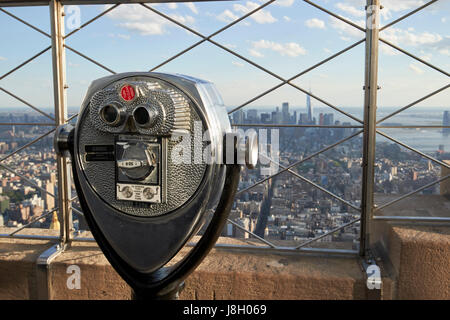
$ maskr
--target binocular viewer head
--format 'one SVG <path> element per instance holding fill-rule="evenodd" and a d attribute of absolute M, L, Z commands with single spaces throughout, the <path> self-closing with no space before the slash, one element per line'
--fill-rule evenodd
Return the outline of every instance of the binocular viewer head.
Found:
<path fill-rule="evenodd" d="M 209 226 L 205 235 L 208 241 L 214 243 L 220 232 L 229 210 L 237 187 L 239 170 L 238 155 L 242 155 L 243 160 L 250 168 L 256 165 L 258 150 L 256 134 L 241 136 L 232 131 L 227 113 L 221 98 L 213 84 L 192 77 L 155 73 L 125 73 L 98 79 L 91 84 L 81 108 L 75 128 L 68 125 L 58 128 L 55 138 L 55 150 L 61 154 L 70 153 L 76 188 L 88 224 L 95 238 L 111 263 L 127 282 L 135 288 L 158 286 L 168 277 L 156 276 L 165 265 L 199 229 L 205 220 L 205 213 L 209 210 L 216 210 L 215 216 L 221 218 L 212 221 L 216 226 Z M 168 274 L 180 270 L 175 267 Z"/>

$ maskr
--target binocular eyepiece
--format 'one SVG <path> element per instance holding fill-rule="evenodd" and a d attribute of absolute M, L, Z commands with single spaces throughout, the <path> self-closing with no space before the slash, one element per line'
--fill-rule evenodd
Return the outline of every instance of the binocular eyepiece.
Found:
<path fill-rule="evenodd" d="M 118 103 L 114 101 L 113 103 L 109 103 L 103 106 L 99 110 L 99 114 L 101 119 L 106 125 L 114 127 L 120 126 L 124 124 L 128 117 L 126 112 L 126 108 Z M 157 119 L 158 113 L 157 109 L 151 107 L 147 105 L 142 105 L 135 108 L 132 113 L 132 117 L 136 126 L 142 128 L 151 128 L 155 124 Z"/>
<path fill-rule="evenodd" d="M 117 103 L 111 103 L 102 107 L 99 111 L 101 119 L 108 125 L 113 127 L 121 125 L 125 122 L 126 118 L 126 113 L 125 108 Z"/>
<path fill-rule="evenodd" d="M 149 128 L 153 126 L 156 122 L 157 117 L 158 113 L 156 109 L 149 106 L 138 106 L 133 112 L 133 117 L 137 126 L 140 127 L 145 128 Z"/>
<path fill-rule="evenodd" d="M 249 169 L 255 166 L 258 158 L 258 142 L 255 134 L 241 137 L 231 130 L 229 119 L 221 98 L 213 84 L 192 77 L 157 73 L 125 73 L 99 79 L 92 83 L 82 104 L 75 128 L 68 125 L 59 127 L 55 136 L 55 150 L 62 155 L 70 154 L 75 185 L 86 220 L 97 242 L 112 265 L 130 285 L 138 295 L 155 298 L 172 296 L 177 292 L 184 278 L 198 265 L 214 244 L 221 232 L 232 205 L 239 180 L 240 164 L 235 162 L 236 156 L 231 157 L 232 163 L 223 162 L 228 152 L 241 153 Z M 168 268 L 168 263 L 206 221 L 206 212 L 215 212 L 205 232 L 195 248 L 180 262 Z"/>

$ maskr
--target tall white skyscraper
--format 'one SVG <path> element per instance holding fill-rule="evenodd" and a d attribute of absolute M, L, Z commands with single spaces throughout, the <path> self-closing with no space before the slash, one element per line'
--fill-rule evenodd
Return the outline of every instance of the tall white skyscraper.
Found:
<path fill-rule="evenodd" d="M 313 120 L 313 110 L 311 102 L 311 98 L 309 94 L 307 94 L 306 99 L 306 103 L 308 118 L 308 120 L 311 124 Z"/>

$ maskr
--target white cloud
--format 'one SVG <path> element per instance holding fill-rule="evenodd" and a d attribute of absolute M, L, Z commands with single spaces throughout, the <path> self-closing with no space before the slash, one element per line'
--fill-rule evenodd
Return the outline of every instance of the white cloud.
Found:
<path fill-rule="evenodd" d="M 226 10 L 217 16 L 217 19 L 224 22 L 231 22 L 239 18 L 238 17 L 237 15 L 236 15 L 231 11 L 227 9 L 228 10 Z"/>
<path fill-rule="evenodd" d="M 235 66 L 240 67 L 244 67 L 244 64 L 240 62 L 234 61 L 232 61 L 232 64 Z"/>
<path fill-rule="evenodd" d="M 283 16 L 283 18 L 286 22 L 290 22 L 291 20 L 291 18 L 287 16 Z"/>
<path fill-rule="evenodd" d="M 265 56 L 260 52 L 254 49 L 249 49 L 249 54 L 254 57 L 259 58 L 261 58 Z"/>
<path fill-rule="evenodd" d="M 391 27 L 384 30 L 380 35 L 380 37 L 392 43 L 401 47 L 419 47 L 426 49 L 435 49 L 439 51 L 442 49 L 445 55 L 446 50 L 450 51 L 450 37 L 440 35 L 439 33 L 424 31 L 426 32 L 416 32 L 414 28 L 403 29 L 399 28 Z M 329 25 L 336 29 L 340 35 L 340 39 L 347 41 L 364 37 L 364 33 L 342 21 L 330 17 Z M 397 55 L 400 53 L 393 48 L 382 43 L 380 43 L 380 51 L 387 55 Z M 360 20 L 355 22 L 357 25 L 364 27 L 364 20 Z"/>
<path fill-rule="evenodd" d="M 188 7 L 194 14 L 198 14 L 198 10 L 194 3 L 190 2 L 185 3 L 183 4 Z"/>
<path fill-rule="evenodd" d="M 260 50 L 264 49 L 273 51 L 278 53 L 283 56 L 297 57 L 297 56 L 306 54 L 306 50 L 297 43 L 293 42 L 288 42 L 284 44 L 266 40 L 262 39 L 263 40 L 256 41 L 252 43 L 252 49 L 261 55 Z M 251 53 L 253 56 L 252 52 Z"/>
<path fill-rule="evenodd" d="M 293 5 L 291 4 L 293 4 L 295 0 L 278 0 L 273 4 L 284 7 L 289 7 Z"/>
<path fill-rule="evenodd" d="M 336 7 L 342 11 L 347 13 L 351 15 L 351 16 L 358 17 L 358 18 L 365 17 L 366 14 L 364 10 L 355 8 L 354 6 L 340 2 L 336 4 Z"/>
<path fill-rule="evenodd" d="M 384 0 L 382 4 L 384 8 L 379 12 L 384 19 L 388 19 L 392 17 L 392 12 L 396 12 L 407 11 L 418 8 L 426 2 L 425 0 Z M 361 7 L 366 1 L 357 0 L 345 0 L 343 5 L 348 6 L 352 6 Z"/>
<path fill-rule="evenodd" d="M 273 23 L 277 21 L 277 19 L 273 17 L 270 11 L 263 9 L 262 9 L 249 16 L 251 19 L 260 24 L 271 23 Z M 241 4 L 234 4 L 233 6 L 233 10 L 240 13 L 245 15 L 246 14 L 252 11 L 260 6 L 260 5 L 254 2 L 250 1 L 246 2 L 245 6 Z"/>
<path fill-rule="evenodd" d="M 446 23 L 447 19 L 444 17 L 442 17 L 441 20 L 442 23 Z"/>
<path fill-rule="evenodd" d="M 384 3 L 383 4 L 383 8 L 380 12 L 382 16 L 386 19 L 388 19 L 392 17 L 392 15 L 391 11 L 394 12 L 406 11 L 407 10 L 415 9 L 424 4 L 425 4 L 425 1 L 421 0 L 389 0 Z"/>
<path fill-rule="evenodd" d="M 442 49 L 438 50 L 439 53 L 443 55 L 450 56 L 450 49 Z"/>
<path fill-rule="evenodd" d="M 425 61 L 430 62 L 432 57 L 432 54 L 430 53 L 426 53 L 422 51 L 422 53 L 421 51 L 422 55 L 418 57 Z"/>
<path fill-rule="evenodd" d="M 125 40 L 129 40 L 130 39 L 130 35 L 121 34 L 117 34 L 117 37 Z"/>
<path fill-rule="evenodd" d="M 107 35 L 110 37 L 113 38 L 118 38 L 126 40 L 129 40 L 131 38 L 130 35 L 122 34 L 118 33 L 120 34 L 118 34 L 111 33 Z"/>
<path fill-rule="evenodd" d="M 0 56 L 0 61 L 6 61 L 7 59 L 7 58 Z"/>
<path fill-rule="evenodd" d="M 433 45 L 432 47 L 437 50 L 440 54 L 450 56 L 450 36 L 445 36 L 443 40 Z"/>
<path fill-rule="evenodd" d="M 167 3 L 167 7 L 170 9 L 173 9 L 171 10 L 177 9 L 178 5 L 175 3 Z"/>
<path fill-rule="evenodd" d="M 422 74 L 425 72 L 417 66 L 413 64 L 410 64 L 409 67 L 409 69 L 416 73 L 417 74 Z"/>
<path fill-rule="evenodd" d="M 387 45 L 381 42 L 379 48 L 382 53 L 386 55 L 391 56 L 399 55 L 400 53 L 400 52 L 390 46 Z"/>
<path fill-rule="evenodd" d="M 410 46 L 434 45 L 440 42 L 444 39 L 440 34 L 436 33 L 425 32 L 419 33 L 414 33 L 410 31 L 398 28 L 391 27 L 383 31 L 382 39 L 383 38 L 386 40 L 395 44 Z"/>
<path fill-rule="evenodd" d="M 344 35 L 353 37 L 357 38 L 366 36 L 365 35 L 365 33 L 358 29 L 338 19 L 331 17 L 329 19 L 329 23 L 333 28 L 337 30 L 340 35 Z M 365 28 L 364 23 L 365 25 L 365 20 L 360 20 L 353 23 Z"/>
<path fill-rule="evenodd" d="M 152 22 L 126 22 L 124 23 L 120 23 L 119 26 L 123 27 L 131 31 L 135 31 L 142 35 L 146 36 L 147 35 L 160 35 L 165 33 L 162 23 Z"/>
<path fill-rule="evenodd" d="M 226 47 L 232 49 L 237 48 L 237 45 L 228 43 L 223 45 Z"/>
<path fill-rule="evenodd" d="M 321 20 L 316 18 L 312 18 L 305 21 L 305 25 L 309 28 L 312 28 L 325 29 L 325 22 Z"/>
<path fill-rule="evenodd" d="M 111 11 L 106 15 L 110 18 L 119 22 L 117 25 L 128 30 L 133 31 L 145 36 L 150 35 L 159 35 L 167 33 L 167 29 L 176 26 L 166 19 L 148 10 L 144 9 L 140 6 L 134 5 L 123 5 Z M 186 15 L 182 15 L 174 13 L 169 15 L 172 18 L 184 24 L 192 24 L 196 21 L 192 16 Z M 111 7 L 111 5 L 105 5 L 105 9 Z"/>

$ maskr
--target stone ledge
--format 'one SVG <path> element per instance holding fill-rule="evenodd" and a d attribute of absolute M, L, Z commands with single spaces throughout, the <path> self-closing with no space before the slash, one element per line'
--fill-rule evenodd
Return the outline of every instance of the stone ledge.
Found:
<path fill-rule="evenodd" d="M 398 274 L 397 297 L 400 299 L 450 299 L 450 273 L 449 269 L 450 255 L 450 229 L 445 227 L 428 226 L 414 227 L 402 225 L 393 225 L 391 235 L 399 244 L 397 245 L 398 251 L 390 255 L 398 255 L 396 267 Z"/>
<path fill-rule="evenodd" d="M 358 257 L 339 257 L 303 255 L 248 253 L 238 253 L 223 249 L 214 249 L 186 281 L 186 286 L 181 295 L 180 299 L 365 299 L 369 298 L 365 283 L 365 275 L 362 271 Z M 379 241 L 386 253 L 385 259 L 378 262 L 381 268 L 383 277 L 383 299 L 450 299 L 450 274 L 448 267 L 450 252 L 450 228 L 433 226 L 414 226 L 396 223 L 378 222 Z M 74 242 L 71 248 L 55 258 L 49 268 L 49 299 L 131 299 L 131 290 L 112 268 L 95 243 L 91 242 Z M 0 299 L 37 299 L 36 260 L 39 255 L 55 243 L 50 241 L 14 239 L 0 239 Z M 68 290 L 66 283 L 68 278 L 67 268 L 75 263 L 81 270 L 81 289 Z M 25 234 L 48 234 L 48 230 L 31 229 L 22 231 Z M 219 243 L 243 244 L 244 242 L 227 238 L 220 238 Z M 180 259 L 191 248 L 185 248 L 174 260 Z"/>
<path fill-rule="evenodd" d="M 183 299 L 366 299 L 365 279 L 357 258 L 342 258 L 318 256 L 250 253 L 238 253 L 220 249 L 213 249 L 207 257 L 186 281 L 186 287 L 179 298 Z M 49 268 L 49 299 L 131 299 L 131 290 L 110 265 L 96 244 L 91 242 L 74 242 L 72 247 L 55 258 Z M 54 243 L 48 241 L 13 239 L 0 239 L 0 299 L 36 299 L 35 262 L 38 256 Z M 81 289 L 68 289 L 66 283 L 69 276 L 66 268 L 75 264 L 81 268 Z M 220 238 L 219 243 L 243 244 L 243 242 L 227 238 Z M 45 230 L 31 229 L 23 232 L 30 234 L 39 234 Z M 180 259 L 191 248 L 185 248 L 174 260 Z"/>
<path fill-rule="evenodd" d="M 383 267 L 382 272 L 394 280 L 391 295 L 397 299 L 450 299 L 450 273 L 448 268 L 450 260 L 450 226 L 416 225 L 404 222 L 390 222 L 380 221 L 375 224 L 374 229 L 378 234 L 377 240 L 383 252 Z"/>
<path fill-rule="evenodd" d="M 336 258 L 283 255 L 268 255 L 228 252 L 224 250 L 213 249 L 203 262 L 186 281 L 186 286 L 179 299 L 361 299 L 365 299 L 365 280 L 357 259 L 353 258 Z M 92 243 L 75 243 L 71 249 L 57 257 L 52 264 L 50 269 L 51 275 L 52 299 L 130 299 L 131 291 L 124 281 L 116 273 L 96 245 Z M 66 285 L 67 273 L 67 267 L 73 264 L 79 265 L 82 275 L 81 290 L 69 290 Z M 185 248 L 174 260 L 180 259 L 190 248 Z M 221 239 L 220 243 L 229 242 L 229 239 Z"/>

